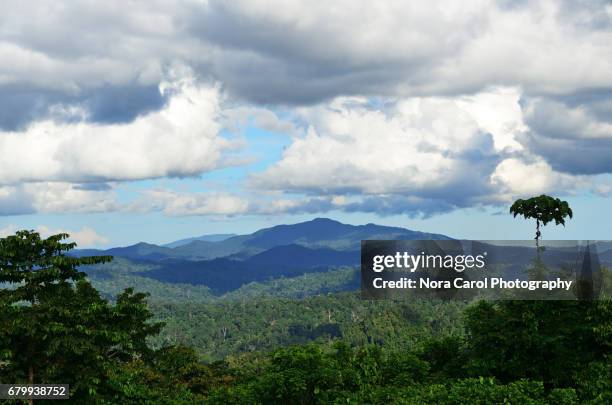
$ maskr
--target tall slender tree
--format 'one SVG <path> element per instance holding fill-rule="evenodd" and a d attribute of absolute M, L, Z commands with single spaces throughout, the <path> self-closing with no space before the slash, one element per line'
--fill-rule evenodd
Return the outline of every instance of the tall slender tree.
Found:
<path fill-rule="evenodd" d="M 567 202 L 543 194 L 526 200 L 522 199 L 516 200 L 510 208 L 510 212 L 515 217 L 520 214 L 526 219 L 536 219 L 536 231 L 535 235 L 536 245 L 539 245 L 539 241 L 541 237 L 540 225 L 544 226 L 553 221 L 558 225 L 560 224 L 565 226 L 565 218 L 573 218 L 573 213 Z"/>

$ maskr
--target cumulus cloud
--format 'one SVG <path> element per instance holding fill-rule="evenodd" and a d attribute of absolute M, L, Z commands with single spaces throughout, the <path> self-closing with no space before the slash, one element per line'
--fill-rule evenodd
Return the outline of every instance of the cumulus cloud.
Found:
<path fill-rule="evenodd" d="M 545 158 L 555 170 L 576 174 L 595 174 L 612 172 L 612 161 L 609 156 L 612 149 L 612 90 L 592 94 L 586 93 L 560 97 L 525 97 L 523 104 L 524 116 L 529 129 L 520 139 L 521 143 L 532 152 Z"/>
<path fill-rule="evenodd" d="M 333 210 L 430 215 L 466 206 L 500 203 L 520 194 L 545 191 L 568 192 L 587 185 L 592 175 L 612 172 L 608 151 L 612 149 L 612 9 L 607 2 L 477 0 L 464 5 L 452 0 L 374 2 L 342 0 L 331 3 L 294 0 L 218 0 L 69 2 L 65 4 L 42 0 L 34 8 L 20 1 L 6 0 L 0 18 L 0 60 L 11 61 L 0 66 L 0 214 L 11 215 L 38 212 L 96 212 L 118 210 L 161 211 L 168 215 L 225 215 L 311 212 Z M 233 146 L 220 132 L 239 130 L 247 125 L 292 136 L 292 141 L 279 161 L 249 179 L 251 189 L 234 194 L 215 189 L 193 194 L 155 188 L 134 202 L 118 204 L 114 187 L 119 182 L 156 178 L 197 176 L 243 159 L 230 160 L 225 153 Z M 272 190 L 292 198 L 260 196 L 261 190 Z"/>
<path fill-rule="evenodd" d="M 23 89 L 17 100 L 2 96 L 3 105 L 17 112 L 13 105 L 29 106 L 18 116 L 0 116 L 0 128 L 7 130 L 26 123 L 33 113 L 44 114 L 54 105 L 64 103 L 84 104 L 91 109 L 90 119 L 106 122 L 123 122 L 149 110 L 159 103 L 159 97 L 154 95 L 145 98 L 134 95 L 147 93 L 165 77 L 164 72 L 175 62 L 187 61 L 194 65 L 204 62 L 206 45 L 187 33 L 183 27 L 185 19 L 194 12 L 192 8 L 203 8 L 200 2 L 184 1 L 171 3 L 160 1 L 137 1 L 128 3 L 116 0 L 101 3 L 89 1 L 65 3 L 59 6 L 56 2 L 43 0 L 32 6 L 16 0 L 3 1 L 3 12 L 0 18 L 0 60 L 11 62 L 0 65 L 0 94 L 11 94 L 10 89 Z M 118 91 L 131 100 L 118 111 L 115 106 L 124 103 L 107 95 Z"/>
<path fill-rule="evenodd" d="M 116 200 L 116 196 L 113 190 L 104 188 L 98 189 L 81 188 L 77 185 L 63 182 L 38 182 L 36 183 L 25 183 L 14 185 L 0 186 L 0 215 L 13 215 L 37 213 L 80 213 L 107 212 L 119 209 L 120 205 Z"/>
<path fill-rule="evenodd" d="M 66 233 L 70 235 L 68 240 L 76 242 L 80 248 L 109 244 L 109 239 L 99 234 L 92 228 L 85 226 L 78 230 L 71 230 L 51 228 L 41 225 L 36 228 L 36 231 L 40 233 L 42 237 L 46 237 L 61 233 Z"/>
<path fill-rule="evenodd" d="M 556 172 L 542 158 L 537 158 L 531 162 L 515 158 L 509 158 L 499 163 L 491 177 L 492 182 L 498 186 L 500 195 L 505 196 L 504 200 L 510 200 L 516 197 L 525 197 L 540 193 L 546 193 L 561 190 L 573 190 L 580 186 L 584 186 L 586 182 L 582 178 Z"/>
<path fill-rule="evenodd" d="M 85 122 L 61 123 L 49 120 L 34 123 L 22 132 L 0 132 L 0 148 L 3 158 L 0 162 L 0 184 L 24 182 L 57 181 L 85 182 L 111 180 L 133 180 L 169 176 L 193 176 L 220 166 L 221 153 L 232 145 L 226 140 L 218 135 L 220 125 L 216 122 L 219 108 L 219 92 L 217 88 L 198 85 L 188 80 L 162 86 L 160 91 L 171 95 L 165 108 L 139 117 L 130 123 L 118 124 L 93 124 Z"/>
<path fill-rule="evenodd" d="M 519 93 L 514 89 L 500 88 L 467 97 L 415 97 L 399 99 L 392 105 L 374 106 L 365 98 L 338 98 L 325 105 L 299 109 L 302 118 L 310 124 L 309 133 L 296 139 L 285 151 L 281 159 L 262 173 L 251 176 L 252 188 L 303 193 L 314 196 L 337 194 L 351 196 L 351 201 L 341 206 L 342 210 L 396 214 L 431 215 L 473 205 L 504 203 L 519 196 L 548 191 L 565 192 L 572 191 L 586 184 L 581 177 L 556 172 L 544 159 L 530 153 L 519 141 L 527 128 L 523 120 Z"/>
<path fill-rule="evenodd" d="M 35 230 L 37 232 L 44 238 L 61 233 L 66 233 L 70 235 L 68 241 L 76 242 L 78 246 L 82 248 L 87 247 L 92 247 L 109 243 L 109 239 L 99 234 L 93 229 L 91 227 L 85 226 L 78 230 L 72 230 L 53 228 L 43 225 L 38 225 Z M 10 224 L 0 228 L 0 237 L 5 237 L 13 234 L 19 230 L 18 226 Z"/>
<path fill-rule="evenodd" d="M 319 197 L 295 198 L 291 199 L 287 198 L 261 199 L 252 201 L 250 205 L 250 212 L 253 214 L 265 215 L 284 214 L 302 214 L 306 213 L 311 214 L 316 213 L 327 212 L 338 209 L 342 209 L 344 202 L 332 196 L 323 196 Z"/>
<path fill-rule="evenodd" d="M 91 99 L 92 89 L 122 88 L 136 94 L 161 81 L 168 66 L 177 62 L 191 67 L 201 76 L 221 81 L 235 96 L 257 103 L 297 104 L 312 103 L 346 95 L 391 96 L 476 93 L 492 85 L 518 86 L 530 92 L 557 94 L 605 86 L 612 81 L 610 6 L 550 0 L 519 2 L 480 0 L 461 5 L 453 0 L 372 2 L 363 0 L 341 0 L 333 3 L 277 0 L 200 1 L 186 0 L 170 3 L 162 1 L 137 1 L 73 2 L 60 6 L 51 1 L 40 1 L 35 8 L 16 0 L 6 0 L 3 5 L 0 59 L 12 61 L 0 67 L 0 87 L 13 85 L 36 90 L 23 95 L 39 102 L 38 110 L 43 111 L 53 103 Z M 101 114 L 90 114 L 91 119 L 124 120 L 152 107 L 151 100 L 135 99 L 129 108 L 114 111 L 112 99 L 102 97 L 90 107 Z"/>
<path fill-rule="evenodd" d="M 493 136 L 481 128 L 473 116 L 450 98 L 413 98 L 401 100 L 386 109 L 371 107 L 366 99 L 337 99 L 325 106 L 303 109 L 301 113 L 311 126 L 306 136 L 294 140 L 279 161 L 262 174 L 256 175 L 252 178 L 253 187 L 318 194 L 383 194 L 412 195 L 424 198 L 438 198 L 447 193 L 448 200 L 465 203 L 472 198 L 491 193 L 488 177 L 499 161 L 498 149 L 504 147 L 503 134 L 500 134 L 500 144 L 497 148 Z M 511 96 L 506 102 L 514 102 Z"/>
<path fill-rule="evenodd" d="M 231 194 L 209 193 L 190 193 L 165 190 L 148 190 L 138 199 L 124 208 L 128 212 L 161 212 L 166 215 L 179 217 L 190 216 L 230 217 L 236 215 L 258 215 L 311 214 L 335 212 L 355 213 L 360 212 L 374 213 L 381 216 L 402 214 L 412 217 L 427 217 L 451 211 L 459 207 L 449 198 L 423 198 L 414 196 L 396 195 L 372 195 L 368 196 L 358 195 L 291 197 L 272 197 L 264 195 L 251 195 L 247 197 Z"/>
<path fill-rule="evenodd" d="M 248 106 L 240 106 L 222 109 L 222 121 L 223 127 L 233 131 L 237 131 L 248 126 L 252 126 L 272 133 L 276 133 L 290 136 L 303 133 L 296 123 L 291 120 L 295 117 L 284 118 L 275 112 L 267 108 Z"/>
<path fill-rule="evenodd" d="M 559 1 L 518 2 L 512 8 L 501 2 L 482 0 L 466 4 L 443 0 L 425 2 L 386 2 L 382 4 L 350 0 L 328 3 L 241 0 L 232 2 L 210 1 L 206 10 L 196 17 L 205 23 L 194 23 L 196 32 L 208 42 L 218 45 L 213 64 L 214 73 L 237 94 L 257 102 L 290 103 L 312 103 L 342 95 L 413 95 L 474 93 L 493 85 L 520 86 L 530 91 L 546 93 L 572 92 L 578 89 L 606 86 L 612 79 L 611 32 L 584 21 L 609 19 L 609 10 L 604 7 L 585 7 L 577 19 L 572 6 Z"/>
<path fill-rule="evenodd" d="M 36 212 L 36 211 L 33 205 L 33 196 L 21 187 L 17 186 L 7 187 L 0 186 L 0 215 L 4 216 L 7 215 L 13 215 L 30 214 Z"/>
<path fill-rule="evenodd" d="M 145 190 L 139 199 L 127 207 L 128 210 L 136 212 L 161 211 L 167 215 L 176 216 L 199 215 L 232 215 L 241 214 L 247 212 L 249 204 L 247 200 L 237 196 L 225 193 L 179 193 L 175 191 L 162 189 Z"/>
<path fill-rule="evenodd" d="M 164 189 L 144 190 L 137 200 L 125 206 L 125 210 L 129 212 L 144 212 L 159 211 L 170 216 L 230 216 L 243 214 L 258 215 L 292 213 L 312 213 L 328 211 L 341 205 L 333 197 L 315 197 L 303 199 L 299 198 L 278 198 L 262 195 L 254 195 L 242 196 L 230 193 L 206 192 L 180 192 Z"/>
<path fill-rule="evenodd" d="M 342 205 L 341 210 L 347 212 L 362 212 L 373 213 L 381 216 L 390 215 L 406 215 L 412 217 L 426 218 L 451 211 L 458 208 L 457 204 L 449 198 L 423 198 L 414 196 L 392 195 L 379 195 L 377 196 L 371 196 L 355 198 L 352 202 Z"/>

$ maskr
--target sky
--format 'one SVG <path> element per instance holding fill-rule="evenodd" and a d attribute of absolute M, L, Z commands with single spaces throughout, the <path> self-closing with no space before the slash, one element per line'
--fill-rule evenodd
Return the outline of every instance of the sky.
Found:
<path fill-rule="evenodd" d="M 385 1 L 345 0 L 313 2 L 295 0 L 53 1 L 4 0 L 0 22 L 0 236 L 32 228 L 46 235 L 67 231 L 81 247 L 123 246 L 142 241 L 161 243 L 208 233 L 249 233 L 263 227 L 327 217 L 353 224 L 378 223 L 472 239 L 531 239 L 534 225 L 507 213 L 513 200 L 546 193 L 568 201 L 576 214 L 564 227 L 546 226 L 542 236 L 551 239 L 611 239 L 612 155 L 612 1 Z"/>

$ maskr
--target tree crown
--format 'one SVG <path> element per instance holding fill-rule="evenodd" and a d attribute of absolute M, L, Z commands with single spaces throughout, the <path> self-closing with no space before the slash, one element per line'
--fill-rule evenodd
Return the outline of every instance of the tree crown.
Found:
<path fill-rule="evenodd" d="M 573 218 L 573 213 L 567 202 L 543 194 L 537 197 L 533 197 L 525 200 L 521 199 L 516 200 L 510 208 L 510 211 L 514 216 L 521 215 L 526 219 L 536 219 L 544 225 L 554 221 L 556 225 L 560 224 L 565 225 L 565 217 Z"/>

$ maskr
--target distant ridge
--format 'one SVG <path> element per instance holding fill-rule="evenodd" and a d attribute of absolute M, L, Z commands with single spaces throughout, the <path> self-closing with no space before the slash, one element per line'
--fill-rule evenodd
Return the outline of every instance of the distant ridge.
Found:
<path fill-rule="evenodd" d="M 217 242 L 223 241 L 229 238 L 238 235 L 229 233 L 227 234 L 210 234 L 193 237 L 182 239 L 175 241 L 162 245 L 163 247 L 174 248 L 188 244 L 194 241 Z"/>
<path fill-rule="evenodd" d="M 360 261 L 360 255 L 358 251 L 340 251 L 326 248 L 312 249 L 293 244 L 282 246 L 277 246 L 242 260 L 236 260 L 228 258 L 219 258 L 201 261 L 190 261 L 171 259 L 161 262 L 154 269 L 140 273 L 141 276 L 149 277 L 164 283 L 182 283 L 198 285 L 206 285 L 216 293 L 224 293 L 238 288 L 245 284 L 252 282 L 261 282 L 282 277 L 288 278 L 302 275 L 307 273 L 326 272 L 333 268 L 348 266 L 358 266 Z"/>
<path fill-rule="evenodd" d="M 172 249 L 144 242 L 140 242 L 136 244 L 124 247 L 117 247 L 104 250 L 90 249 L 77 249 L 71 252 L 71 253 L 76 256 L 107 255 L 117 257 L 123 257 L 132 259 L 151 260 L 158 260 L 166 258 L 172 255 Z"/>
<path fill-rule="evenodd" d="M 420 232 L 398 227 L 383 226 L 370 223 L 365 225 L 350 225 L 326 218 L 316 218 L 309 221 L 286 225 L 279 225 L 259 230 L 251 234 L 231 236 L 225 239 L 219 235 L 208 235 L 222 240 L 203 240 L 202 237 L 189 238 L 171 243 L 178 246 L 160 246 L 142 242 L 131 246 L 101 250 L 76 250 L 75 255 L 96 255 L 100 254 L 137 259 L 157 261 L 169 259 L 194 260 L 200 261 L 226 257 L 242 260 L 278 246 L 296 245 L 312 249 L 331 249 L 339 251 L 359 251 L 361 240 L 374 239 L 400 240 L 431 239 L 452 239 L 447 236 L 439 234 Z"/>

